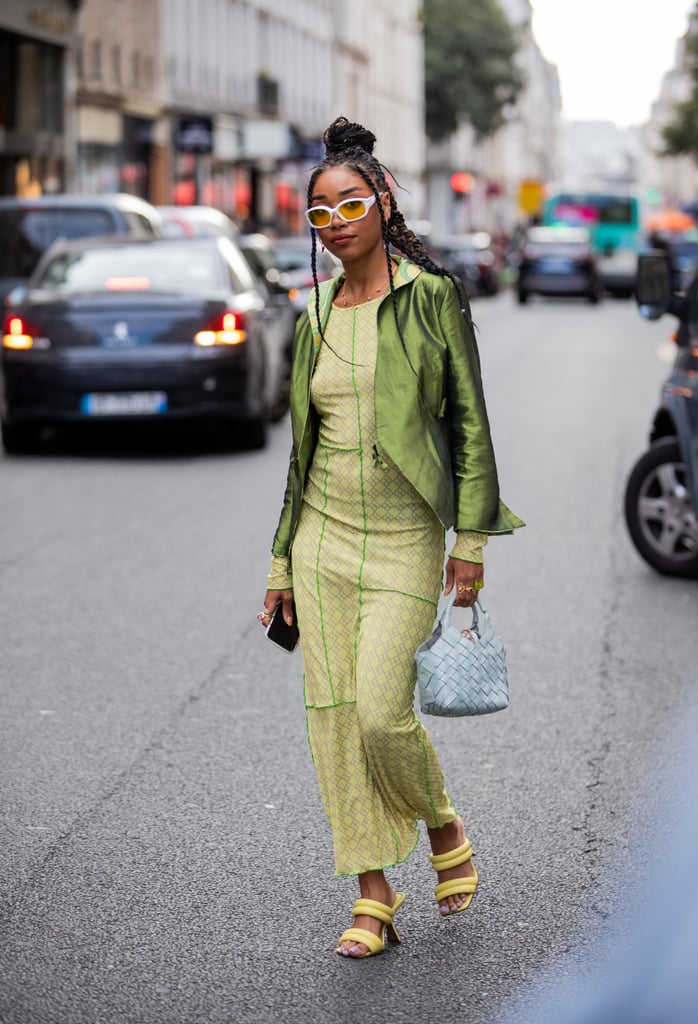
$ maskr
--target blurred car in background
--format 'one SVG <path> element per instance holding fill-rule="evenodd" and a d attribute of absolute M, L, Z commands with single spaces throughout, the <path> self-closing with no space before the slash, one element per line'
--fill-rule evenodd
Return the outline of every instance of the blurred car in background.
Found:
<path fill-rule="evenodd" d="M 155 207 L 139 198 L 126 194 L 108 194 L 96 196 L 61 194 L 54 194 L 36 198 L 0 197 L 0 302 L 4 301 L 13 288 L 26 283 L 45 251 L 55 240 L 112 235 L 125 235 L 144 238 L 157 237 L 163 235 L 163 221 Z"/>
<path fill-rule="evenodd" d="M 498 252 L 489 233 L 481 231 L 449 237 L 435 242 L 429 246 L 435 260 L 461 280 L 469 297 L 494 295 L 499 292 L 501 284 L 501 275 L 504 268 L 504 260 Z"/>
<path fill-rule="evenodd" d="M 529 230 L 522 252 L 518 270 L 517 295 L 519 304 L 525 304 L 532 293 L 547 296 L 581 296 L 593 303 L 598 303 L 602 295 L 602 284 L 588 229 L 580 227 L 550 226 L 546 227 L 534 227 Z"/>
<path fill-rule="evenodd" d="M 261 234 L 241 235 L 238 242 L 249 261 L 257 264 L 269 284 L 288 295 L 297 315 L 305 311 L 309 295 L 314 286 L 311 263 L 311 240 L 308 234 L 275 238 Z M 341 263 L 327 251 L 323 253 L 318 245 L 316 259 L 318 282 L 328 280 L 342 271 Z"/>
<path fill-rule="evenodd" d="M 58 242 L 45 255 L 16 304 L 5 314 L 2 337 L 0 411 L 3 444 L 8 453 L 30 452 L 38 445 L 43 427 L 68 422 L 186 419 L 216 419 L 227 428 L 231 441 L 256 449 L 265 445 L 268 414 L 285 401 L 288 388 L 287 353 L 289 339 L 273 327 L 276 316 L 242 254 L 230 239 L 216 238 L 135 241 L 114 239 Z"/>
<path fill-rule="evenodd" d="M 239 233 L 236 225 L 226 214 L 214 207 L 199 205 L 186 206 L 180 205 L 173 206 L 158 206 L 157 209 L 163 219 L 164 225 L 164 233 L 169 237 L 213 237 L 221 235 L 235 240 Z"/>

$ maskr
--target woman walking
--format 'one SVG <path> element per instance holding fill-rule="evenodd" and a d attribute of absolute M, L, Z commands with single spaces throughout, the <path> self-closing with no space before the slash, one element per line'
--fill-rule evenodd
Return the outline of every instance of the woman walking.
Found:
<path fill-rule="evenodd" d="M 417 818 L 426 821 L 438 883 L 434 894 L 442 917 L 457 913 L 469 906 L 478 878 L 462 822 L 449 797 L 429 734 L 414 713 L 415 650 L 431 631 L 443 578 L 445 529 L 454 526 L 458 537 L 446 565 L 446 595 L 456 588 L 456 605 L 470 607 L 484 584 L 482 550 L 489 534 L 510 533 L 523 522 L 501 503 L 471 319 L 461 284 L 436 265 L 400 213 L 380 162 L 372 155 L 375 138 L 369 130 L 339 117 L 325 132 L 326 157 L 310 177 L 306 217 L 312 229 L 312 265 L 317 286 L 296 331 L 291 382 L 292 451 L 283 509 L 272 547 L 272 565 L 260 620 L 266 626 L 280 603 L 287 623 L 296 611 L 302 639 L 308 733 L 323 803 L 332 828 L 337 875 L 358 875 L 361 898 L 353 905 L 354 924 L 341 935 L 336 952 L 355 959 L 383 952 L 387 940 L 400 941 L 393 918 L 406 897 L 392 888 L 383 871 L 404 862 L 418 843 Z M 315 269 L 318 243 L 342 260 L 344 274 L 318 287 Z"/>

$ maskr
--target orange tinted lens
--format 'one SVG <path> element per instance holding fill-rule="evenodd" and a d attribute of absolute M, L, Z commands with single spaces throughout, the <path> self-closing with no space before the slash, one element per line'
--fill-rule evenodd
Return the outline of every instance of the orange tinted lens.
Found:
<path fill-rule="evenodd" d="M 309 222 L 312 227 L 320 228 L 328 226 L 331 220 L 331 214 L 327 209 L 319 208 L 312 208 L 307 211 L 306 216 Z"/>
<path fill-rule="evenodd" d="M 340 204 L 338 208 L 338 212 L 343 219 L 347 221 L 351 221 L 362 217 L 367 213 L 366 202 L 362 199 L 350 199 Z"/>

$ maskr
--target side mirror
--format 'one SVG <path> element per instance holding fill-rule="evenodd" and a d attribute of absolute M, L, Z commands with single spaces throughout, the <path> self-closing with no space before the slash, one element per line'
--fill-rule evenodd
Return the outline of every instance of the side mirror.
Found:
<path fill-rule="evenodd" d="M 5 296 L 5 303 L 8 307 L 17 306 L 23 302 L 27 294 L 27 287 L 20 285 L 15 287 Z"/>
<path fill-rule="evenodd" d="M 649 320 L 657 320 L 668 311 L 674 298 L 671 268 L 667 255 L 657 252 L 652 253 L 642 254 L 638 257 L 638 263 L 635 290 L 635 295 L 641 316 Z"/>

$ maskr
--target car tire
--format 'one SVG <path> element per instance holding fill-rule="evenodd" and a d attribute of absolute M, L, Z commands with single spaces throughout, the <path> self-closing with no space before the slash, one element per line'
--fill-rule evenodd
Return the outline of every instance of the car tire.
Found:
<path fill-rule="evenodd" d="M 8 455 L 22 455 L 35 453 L 39 448 L 41 437 L 41 428 L 33 424 L 10 424 L 3 422 L 1 426 L 2 444 L 5 451 Z"/>
<path fill-rule="evenodd" d="M 267 419 L 263 415 L 249 420 L 237 421 L 234 425 L 234 435 L 238 443 L 247 450 L 260 450 L 265 447 L 267 440 Z"/>
<path fill-rule="evenodd" d="M 632 541 L 640 555 L 650 566 L 663 575 L 685 578 L 698 577 L 698 517 L 693 509 L 686 483 L 685 467 L 679 445 L 674 437 L 661 439 L 641 456 L 630 473 L 625 492 L 625 518 Z"/>

